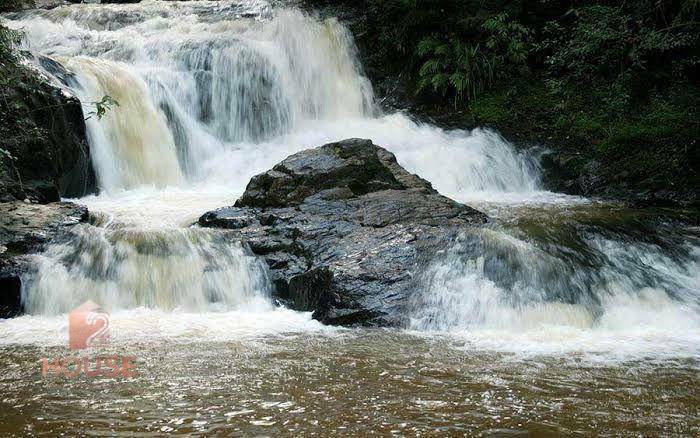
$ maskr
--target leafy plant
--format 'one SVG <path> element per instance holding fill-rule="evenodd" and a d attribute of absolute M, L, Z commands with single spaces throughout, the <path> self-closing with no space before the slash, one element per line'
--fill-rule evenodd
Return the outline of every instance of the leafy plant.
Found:
<path fill-rule="evenodd" d="M 493 54 L 495 64 L 502 68 L 515 67 L 521 67 L 526 65 L 529 52 L 528 41 L 532 31 L 518 22 L 510 19 L 508 13 L 500 13 L 484 21 L 482 26 L 483 30 L 487 32 L 486 46 L 489 52 Z"/>
<path fill-rule="evenodd" d="M 653 90 L 668 85 L 677 80 L 687 80 L 697 73 L 697 67 L 700 63 L 698 48 L 700 41 L 697 18 L 699 0 L 673 1 L 642 0 L 632 5 L 624 3 L 617 6 L 597 4 L 571 9 L 565 16 L 547 23 L 543 29 L 543 39 L 537 45 L 536 50 L 543 54 L 551 78 L 559 78 L 555 92 L 565 88 L 576 88 L 577 84 L 588 83 L 599 83 L 601 89 L 608 89 L 608 94 L 601 96 L 612 112 L 622 112 L 632 107 L 633 102 L 645 101 Z"/>
<path fill-rule="evenodd" d="M 15 60 L 15 54 L 12 48 L 21 42 L 22 34 L 16 30 L 10 29 L 0 24 L 0 66 L 6 63 Z"/>
<path fill-rule="evenodd" d="M 88 120 L 94 116 L 95 116 L 100 120 L 106 115 L 107 111 L 119 106 L 118 101 L 108 95 L 104 95 L 100 101 L 94 101 L 89 103 L 95 107 L 95 109 L 89 112 L 85 120 Z"/>
<path fill-rule="evenodd" d="M 498 79 L 516 69 L 526 66 L 528 54 L 527 39 L 530 32 L 527 28 L 515 21 L 510 20 L 506 13 L 502 13 L 485 20 L 480 27 L 483 35 L 474 42 L 467 41 L 454 34 L 445 40 L 434 36 L 426 37 L 419 42 L 416 51 L 418 56 L 425 60 L 419 70 L 418 93 L 429 89 L 443 96 L 452 95 L 455 106 L 460 102 L 471 100 L 494 83 Z"/>
<path fill-rule="evenodd" d="M 453 94 L 455 107 L 461 100 L 469 100 L 491 84 L 494 78 L 493 61 L 482 51 L 479 45 L 467 45 L 457 38 L 444 42 L 434 37 L 427 37 L 419 43 L 417 51 L 418 55 L 427 59 L 419 70 L 420 79 L 417 86 L 417 91 L 423 91 L 430 88 L 435 92 L 443 96 Z"/>

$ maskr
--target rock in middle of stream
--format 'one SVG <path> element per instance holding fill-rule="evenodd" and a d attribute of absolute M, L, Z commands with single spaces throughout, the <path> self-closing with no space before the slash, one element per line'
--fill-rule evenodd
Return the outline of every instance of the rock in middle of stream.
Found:
<path fill-rule="evenodd" d="M 303 311 L 313 311 L 313 317 L 327 324 L 345 325 L 394 326 L 403 324 L 403 310 L 411 294 L 417 290 L 414 278 L 422 266 L 453 241 L 459 230 L 486 223 L 487 215 L 439 194 L 428 181 L 409 173 L 398 164 L 393 154 L 368 140 L 350 139 L 293 154 L 270 170 L 251 179 L 244 194 L 234 205 L 206 213 L 199 220 L 200 225 L 235 230 L 256 255 L 263 257 L 269 266 L 276 297 L 292 308 Z"/>

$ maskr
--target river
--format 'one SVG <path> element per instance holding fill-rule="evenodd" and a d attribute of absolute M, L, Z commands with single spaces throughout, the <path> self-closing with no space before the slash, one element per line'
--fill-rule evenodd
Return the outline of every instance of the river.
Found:
<path fill-rule="evenodd" d="M 6 23 L 25 32 L 25 49 L 55 59 L 75 74 L 69 85 L 90 113 L 105 94 L 120 102 L 102 118 L 90 117 L 86 125 L 100 193 L 73 201 L 89 206 L 91 222 L 74 226 L 70 240 L 56 243 L 35 258 L 38 270 L 24 279 L 23 297 L 28 315 L 0 321 L 0 434 L 147 434 L 168 432 L 253 435 L 474 434 L 478 432 L 503 436 L 575 434 L 700 434 L 700 231 L 684 211 L 636 210 L 612 203 L 549 192 L 541 188 L 538 150 L 518 150 L 492 130 L 446 130 L 416 121 L 402 112 L 386 113 L 379 109 L 348 30 L 336 20 L 308 16 L 290 5 L 256 0 L 167 2 L 149 0 L 127 5 L 73 5 L 10 15 Z M 235 202 L 252 176 L 266 170 L 293 152 L 349 137 L 368 138 L 395 153 L 400 164 L 431 182 L 440 193 L 488 213 L 494 220 L 485 227 L 467 231 L 418 273 L 422 290 L 407 308 L 409 324 L 400 330 L 325 327 L 306 314 L 275 305 L 264 265 L 223 232 L 192 226 L 203 212 Z M 42 379 L 39 359 L 65 354 L 68 340 L 68 311 L 90 298 L 111 313 L 111 341 L 103 352 L 135 356 L 139 375 L 129 379 Z"/>

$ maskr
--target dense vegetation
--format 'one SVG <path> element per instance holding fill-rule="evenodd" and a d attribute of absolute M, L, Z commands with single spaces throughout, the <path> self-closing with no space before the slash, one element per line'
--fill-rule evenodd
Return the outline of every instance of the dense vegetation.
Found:
<path fill-rule="evenodd" d="M 556 150 L 550 161 L 558 170 L 551 183 L 569 191 L 590 194 L 691 199 L 697 197 L 697 140 L 699 132 L 698 103 L 699 24 L 700 0 L 575 1 L 547 0 L 498 1 L 468 0 L 382 0 L 336 1 L 312 1 L 314 7 L 327 6 L 350 23 L 368 71 L 383 93 L 402 100 L 398 106 L 411 105 L 415 111 L 449 124 L 461 126 L 490 125 L 522 143 L 543 143 Z"/>

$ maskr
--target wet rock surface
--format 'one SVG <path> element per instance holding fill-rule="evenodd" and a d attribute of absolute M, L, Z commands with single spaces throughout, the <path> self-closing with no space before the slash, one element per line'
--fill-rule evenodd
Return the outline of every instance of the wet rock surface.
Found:
<path fill-rule="evenodd" d="M 242 197 L 233 206 L 205 213 L 199 220 L 200 226 L 230 229 L 249 245 L 253 253 L 264 258 L 269 267 L 277 298 L 294 309 L 313 312 L 314 318 L 328 324 L 346 325 L 394 326 L 403 324 L 402 311 L 415 287 L 413 277 L 423 264 L 455 237 L 458 230 L 485 223 L 487 216 L 441 195 L 426 181 L 402 168 L 391 153 L 368 140 L 350 139 L 294 154 L 268 171 L 253 178 Z"/>
<path fill-rule="evenodd" d="M 0 202 L 28 199 L 36 203 L 58 202 L 61 197 L 79 197 L 96 191 L 96 179 L 90 156 L 83 110 L 80 102 L 67 87 L 74 75 L 55 60 L 45 57 L 27 60 L 31 66 L 7 64 L 1 73 L 11 75 L 12 80 L 3 90 L 3 98 L 0 104 Z"/>
<path fill-rule="evenodd" d="M 88 211 L 86 207 L 67 202 L 51 203 L 43 205 L 20 202 L 0 203 L 0 318 L 15 316 L 21 312 L 21 276 L 33 267 L 27 255 L 41 251 L 48 242 L 61 236 L 69 227 L 88 220 Z"/>

